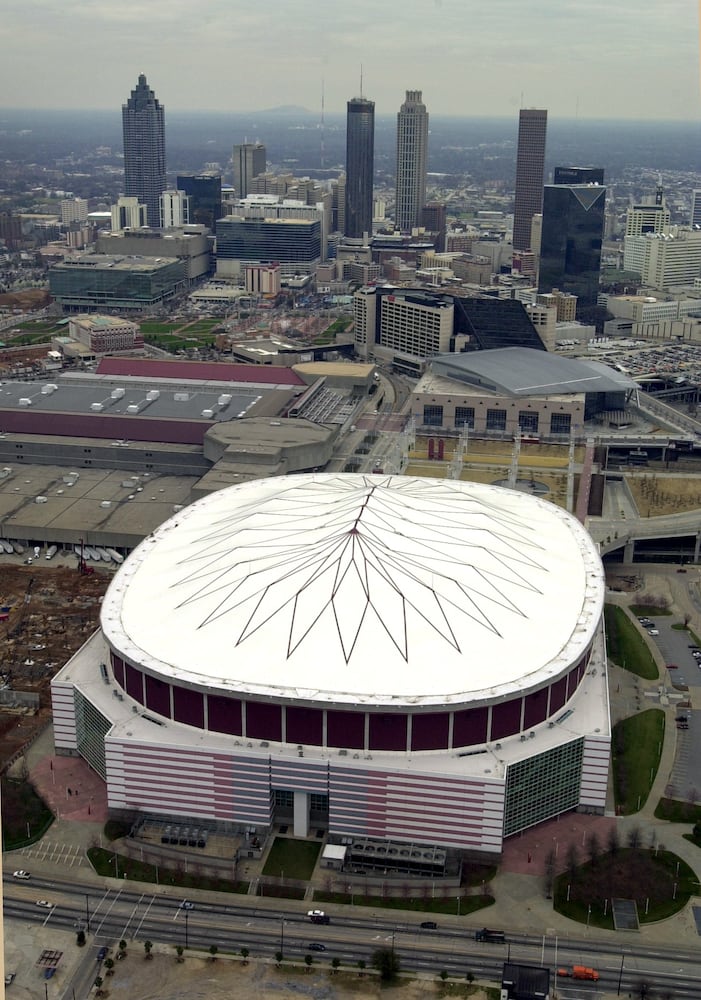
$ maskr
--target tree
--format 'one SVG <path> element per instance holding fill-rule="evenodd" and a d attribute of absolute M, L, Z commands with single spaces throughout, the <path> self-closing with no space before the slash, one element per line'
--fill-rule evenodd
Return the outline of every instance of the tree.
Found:
<path fill-rule="evenodd" d="M 588 851 L 589 857 L 592 867 L 596 867 L 598 861 L 601 853 L 601 847 L 599 839 L 595 831 L 592 831 L 588 839 Z"/>
<path fill-rule="evenodd" d="M 470 971 L 469 970 L 466 974 L 466 978 L 468 982 L 468 983 L 472 983 L 474 980 L 474 974 Z"/>
<path fill-rule="evenodd" d="M 545 894 L 548 899 L 552 898 L 552 894 L 555 872 L 556 858 L 554 849 L 551 848 L 546 854 L 544 866 L 544 872 Z"/>
<path fill-rule="evenodd" d="M 243 966 L 248 964 L 247 960 L 250 953 L 248 947 L 242 947 L 240 951 L 243 961 Z"/>
<path fill-rule="evenodd" d="M 363 958 L 357 961 L 357 965 L 359 970 L 359 975 L 361 978 L 364 974 L 364 971 L 366 967 L 366 962 Z"/>
<path fill-rule="evenodd" d="M 101 988 L 103 984 L 103 979 L 99 975 L 94 981 L 94 985 L 96 989 L 96 996 L 102 996 L 102 992 Z"/>
<path fill-rule="evenodd" d="M 448 971 L 444 969 L 439 974 L 442 981 L 444 982 L 447 980 L 448 976 Z"/>
<path fill-rule="evenodd" d="M 183 962 L 183 957 L 184 949 L 182 945 L 177 945 L 175 949 L 176 951 L 178 964 Z"/>
<path fill-rule="evenodd" d="M 617 854 L 617 853 L 620 848 L 620 841 L 617 827 L 614 823 L 610 828 L 608 833 L 607 842 L 608 851 L 613 855 Z"/>
<path fill-rule="evenodd" d="M 76 943 L 79 947 L 83 947 L 86 942 L 86 938 L 85 931 L 81 929 L 77 932 L 76 939 Z"/>
<path fill-rule="evenodd" d="M 627 837 L 628 847 L 632 849 L 636 849 L 640 847 L 641 841 L 641 831 L 638 826 L 634 826 L 629 831 Z"/>
<path fill-rule="evenodd" d="M 374 951 L 372 955 L 371 962 L 372 966 L 380 973 L 381 980 L 385 982 L 391 982 L 396 978 L 400 970 L 400 964 L 398 955 L 393 948 L 379 948 Z"/>
<path fill-rule="evenodd" d="M 151 940 L 145 940 L 144 943 L 145 958 L 148 960 L 152 959 L 151 951 L 153 946 Z"/>
<path fill-rule="evenodd" d="M 305 965 L 307 966 L 307 971 L 310 971 L 312 963 L 313 963 L 313 958 L 311 954 L 306 954 L 304 958 Z"/>
<path fill-rule="evenodd" d="M 336 957 L 335 956 L 332 960 L 332 968 L 334 973 L 337 972 L 337 971 L 340 966 L 340 958 Z"/>
<path fill-rule="evenodd" d="M 127 951 L 127 944 L 126 940 L 122 939 L 119 943 L 119 950 L 118 954 L 120 959 L 126 957 Z"/>
<path fill-rule="evenodd" d="M 278 967 L 279 967 L 283 960 L 283 952 L 278 950 L 275 954 L 275 960 Z"/>
<path fill-rule="evenodd" d="M 572 843 L 568 846 L 567 853 L 567 869 L 571 879 L 573 880 L 576 876 L 579 863 L 579 859 L 577 845 Z"/>
<path fill-rule="evenodd" d="M 211 957 L 211 961 L 215 963 L 218 950 L 217 944 L 212 944 L 209 948 L 209 952 Z"/>
<path fill-rule="evenodd" d="M 105 959 L 104 964 L 107 971 L 107 975 L 109 976 L 113 975 L 114 971 L 115 962 L 111 957 Z"/>

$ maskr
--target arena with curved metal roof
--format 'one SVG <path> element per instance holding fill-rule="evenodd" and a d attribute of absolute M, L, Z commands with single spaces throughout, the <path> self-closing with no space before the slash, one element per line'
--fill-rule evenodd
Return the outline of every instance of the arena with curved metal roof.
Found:
<path fill-rule="evenodd" d="M 515 397 L 545 396 L 569 393 L 603 393 L 628 392 L 640 388 L 633 379 L 609 366 L 596 361 L 566 357 L 548 352 L 521 347 L 509 347 L 499 349 L 439 355 L 432 360 L 433 373 L 477 388 Z"/>

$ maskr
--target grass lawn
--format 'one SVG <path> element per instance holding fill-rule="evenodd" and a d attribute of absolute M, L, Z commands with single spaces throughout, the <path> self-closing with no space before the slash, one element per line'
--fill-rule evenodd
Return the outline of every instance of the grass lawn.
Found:
<path fill-rule="evenodd" d="M 140 323 L 142 335 L 146 336 L 148 334 L 170 334 L 184 325 L 181 321 L 164 322 L 160 321 L 151 321 L 145 320 Z"/>
<path fill-rule="evenodd" d="M 406 895 L 398 896 L 373 896 L 360 893 L 332 892 L 314 890 L 314 902 L 349 904 L 377 908 L 395 909 L 434 914 L 458 915 L 458 897 L 457 892 L 447 897 L 432 898 L 429 886 L 427 895 L 415 896 Z M 460 895 L 459 916 L 467 916 L 493 904 L 495 898 L 490 895 Z M 407 889 L 411 888 L 407 882 Z"/>
<path fill-rule="evenodd" d="M 620 848 L 615 851 L 600 855 L 595 862 L 589 861 L 572 872 L 564 872 L 555 879 L 553 904 L 556 911 L 574 920 L 600 927 L 613 928 L 611 898 L 635 899 L 640 923 L 652 922 L 667 918 L 682 909 L 697 891 L 697 875 L 682 859 L 669 852 L 634 848 Z"/>
<path fill-rule="evenodd" d="M 185 888 L 197 888 L 211 891 L 244 893 L 248 891 L 249 883 L 207 876 L 196 870 L 185 872 L 184 868 L 170 869 L 164 866 L 156 866 L 106 849 L 93 847 L 88 849 L 87 856 L 96 873 L 106 877 L 115 877 L 115 857 L 117 863 L 118 877 L 141 882 Z"/>
<path fill-rule="evenodd" d="M 638 604 L 632 604 L 630 607 L 631 612 L 637 617 L 641 617 L 668 616 L 672 614 L 671 610 L 668 606 L 664 605 Z"/>
<path fill-rule="evenodd" d="M 659 671 L 646 642 L 623 609 L 614 605 L 605 605 L 605 618 L 607 637 L 607 653 L 615 662 L 629 671 L 645 679 L 653 680 L 659 678 Z"/>
<path fill-rule="evenodd" d="M 11 337 L 8 341 L 8 346 L 14 347 L 21 346 L 31 346 L 39 344 L 48 344 L 50 341 L 50 334 L 46 332 L 32 333 L 25 333 Z M 56 330 L 55 334 L 66 332 Z"/>
<path fill-rule="evenodd" d="M 656 818 L 675 823 L 695 824 L 701 822 L 701 804 L 669 798 L 662 798 L 658 803 L 654 814 Z"/>
<path fill-rule="evenodd" d="M 282 837 L 276 837 L 271 847 L 262 872 L 263 875 L 282 877 L 295 879 L 302 880 L 309 880 L 314 870 L 320 850 L 321 844 L 316 842 Z"/>
<path fill-rule="evenodd" d="M 615 799 L 617 807 L 621 813 L 627 815 L 637 812 L 647 800 L 659 763 L 665 728 L 664 712 L 660 709 L 649 709 L 617 723 L 614 728 L 612 744 L 613 748 L 612 758 Z"/>

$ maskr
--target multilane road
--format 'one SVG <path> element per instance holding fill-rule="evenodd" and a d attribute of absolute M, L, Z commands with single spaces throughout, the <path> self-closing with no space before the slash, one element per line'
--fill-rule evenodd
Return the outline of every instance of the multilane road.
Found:
<path fill-rule="evenodd" d="M 303 903 L 295 911 L 283 900 L 278 911 L 219 894 L 216 902 L 196 901 L 192 910 L 182 909 L 183 897 L 135 890 L 132 882 L 118 888 L 97 889 L 94 884 L 77 885 L 75 880 L 33 877 L 29 883 L 5 879 L 4 916 L 70 930 L 89 929 L 90 948 L 80 976 L 87 980 L 93 978 L 96 949 L 126 939 L 131 949 L 143 947 L 144 940 L 207 950 L 215 944 L 220 952 L 238 953 L 246 946 L 252 958 L 271 958 L 280 950 L 287 959 L 302 960 L 313 941 L 325 945 L 324 952 L 313 952 L 315 961 L 329 964 L 334 957 L 354 967 L 361 958 L 369 964 L 374 949 L 387 946 L 398 952 L 403 970 L 438 972 L 444 969 L 451 975 L 499 982 L 504 960 L 552 968 L 582 964 L 596 967 L 601 977 L 598 984 L 565 980 L 558 982 L 560 995 L 571 1000 L 592 995 L 598 991 L 629 993 L 643 980 L 659 992 L 701 999 L 701 955 L 694 951 L 645 946 L 628 935 L 621 942 L 569 936 L 507 935 L 506 944 L 493 945 L 474 942 L 474 927 L 441 926 L 434 930 L 420 929 L 421 913 L 410 919 L 393 920 L 390 912 L 348 908 L 328 925 L 313 925 L 307 918 Z M 50 910 L 37 906 L 38 898 L 53 904 Z"/>

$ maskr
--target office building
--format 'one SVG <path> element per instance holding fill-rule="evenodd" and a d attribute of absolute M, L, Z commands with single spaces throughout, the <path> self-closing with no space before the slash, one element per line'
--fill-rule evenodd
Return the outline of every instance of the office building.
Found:
<path fill-rule="evenodd" d="M 666 205 L 662 188 L 658 186 L 654 199 L 643 199 L 641 203 L 628 208 L 626 214 L 626 222 L 625 237 L 643 235 L 649 233 L 668 233 L 671 219 L 669 210 Z"/>
<path fill-rule="evenodd" d="M 365 234 L 372 234 L 374 156 L 374 102 L 362 97 L 356 97 L 347 102 L 346 161 L 344 236 L 355 239 L 362 239 Z"/>
<path fill-rule="evenodd" d="M 160 228 L 165 229 L 186 225 L 190 222 L 189 213 L 189 198 L 184 191 L 172 189 L 163 192 L 160 201 Z"/>
<path fill-rule="evenodd" d="M 259 295 L 265 299 L 274 299 L 279 295 L 281 288 L 281 268 L 279 263 L 269 263 L 265 264 L 246 264 L 245 269 L 245 287 L 247 292 Z"/>
<path fill-rule="evenodd" d="M 160 196 L 166 188 L 165 127 L 164 109 L 148 85 L 144 74 L 140 74 L 137 85 L 127 102 L 122 108 L 125 184 L 125 196 L 134 197 L 147 206 L 147 224 L 156 229 L 160 224 Z"/>
<path fill-rule="evenodd" d="M 625 241 L 624 264 L 625 268 L 641 276 L 642 284 L 647 287 L 662 291 L 675 286 L 692 286 L 701 275 L 701 230 L 681 227 L 672 227 L 669 233 L 648 233 L 643 235 L 627 237 Z"/>
<path fill-rule="evenodd" d="M 266 149 L 263 144 L 257 142 L 233 145 L 233 185 L 239 199 L 245 198 L 253 192 L 252 183 L 253 179 L 259 175 L 265 173 L 266 167 Z"/>
<path fill-rule="evenodd" d="M 126 229 L 136 229 L 148 226 L 148 208 L 135 197 L 121 196 L 111 208 L 111 232 L 118 233 Z"/>
<path fill-rule="evenodd" d="M 547 109 L 521 109 L 519 116 L 519 123 L 516 172 L 513 235 L 513 247 L 517 250 L 527 250 L 532 248 L 531 237 L 531 221 L 534 215 L 541 212 L 542 208 L 547 122 Z"/>
<path fill-rule="evenodd" d="M 163 306 L 186 288 L 187 280 L 183 262 L 174 257 L 155 258 L 114 256 L 103 254 L 85 254 L 69 257 L 49 269 L 49 290 L 52 297 L 65 313 L 89 313 L 99 311 L 142 311 Z"/>
<path fill-rule="evenodd" d="M 240 277 L 245 263 L 278 262 L 284 276 L 288 277 L 298 273 L 312 273 L 321 260 L 323 224 L 323 209 L 296 204 L 292 206 L 279 205 L 274 198 L 273 203 L 248 207 L 246 202 L 232 214 L 218 220 L 216 225 L 217 275 L 224 277 Z"/>
<path fill-rule="evenodd" d="M 409 232 L 420 225 L 422 212 L 426 199 L 426 181 L 428 150 L 429 116 L 422 98 L 422 91 L 408 91 L 397 116 L 395 223 L 397 229 Z"/>
<path fill-rule="evenodd" d="M 387 840 L 501 854 L 504 838 L 570 810 L 604 813 L 611 741 L 603 621 L 605 578 L 596 545 L 572 514 L 533 496 L 489 485 L 418 477 L 313 473 L 254 480 L 205 496 L 156 528 L 119 568 L 102 602 L 101 627 L 51 681 L 56 753 L 84 756 L 105 781 L 109 813 L 133 823 L 141 815 L 213 830 L 255 831 L 262 842 L 282 822 L 298 838 L 320 831 L 364 858 L 362 871 L 392 868 Z M 219 555 L 212 565 L 213 532 Z"/>
<path fill-rule="evenodd" d="M 216 220 L 222 216 L 222 189 L 221 176 L 212 174 L 203 174 L 199 175 L 177 175 L 177 189 L 183 191 L 190 198 L 190 222 L 195 224 L 204 225 L 214 233 Z"/>
<path fill-rule="evenodd" d="M 692 197 L 692 207 L 690 223 L 692 227 L 697 226 L 701 227 L 701 190 L 694 190 Z"/>
<path fill-rule="evenodd" d="M 598 182 L 572 183 L 561 183 L 545 186 L 544 192 L 538 292 L 550 292 L 554 288 L 577 296 L 579 308 L 595 305 L 598 297 L 601 247 L 603 237 L 606 188 Z"/>
<path fill-rule="evenodd" d="M 118 317 L 94 314 L 74 316 L 69 322 L 69 336 L 85 346 L 94 356 L 141 350 L 145 347 L 139 324 Z"/>
<path fill-rule="evenodd" d="M 192 225 L 169 228 L 165 230 L 154 230 L 147 228 L 131 230 L 115 233 L 103 233 L 98 236 L 96 243 L 96 253 L 101 254 L 157 258 L 174 257 L 183 262 L 188 284 L 192 284 L 210 271 L 212 264 L 212 240 L 206 227 Z"/>
<path fill-rule="evenodd" d="M 68 225 L 73 222 L 80 222 L 87 221 L 88 215 L 88 203 L 87 199 L 77 198 L 61 200 L 60 205 L 61 221 L 62 225 Z"/>
<path fill-rule="evenodd" d="M 555 166 L 553 176 L 553 183 L 557 185 L 596 184 L 603 185 L 604 181 L 604 169 L 596 167 L 564 166 Z"/>

